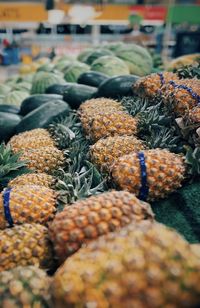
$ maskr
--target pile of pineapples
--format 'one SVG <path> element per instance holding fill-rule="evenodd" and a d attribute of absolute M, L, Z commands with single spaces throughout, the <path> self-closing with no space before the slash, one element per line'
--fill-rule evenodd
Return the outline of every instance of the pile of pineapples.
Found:
<path fill-rule="evenodd" d="M 200 269 L 199 246 L 190 244 L 174 231 L 156 222 L 149 201 L 165 198 L 187 182 L 200 176 L 200 140 L 199 136 L 200 118 L 199 98 L 200 94 L 200 82 L 196 79 L 180 79 L 178 74 L 167 73 L 153 74 L 140 79 L 134 86 L 134 95 L 117 101 L 104 98 L 91 99 L 83 103 L 77 112 L 73 112 L 67 117 L 59 120 L 46 129 L 36 129 L 13 136 L 7 145 L 1 145 L 0 149 L 1 185 L 3 189 L 0 196 L 0 308 L 24 307 L 86 307 L 90 308 L 129 307 L 198 307 L 200 303 Z"/>

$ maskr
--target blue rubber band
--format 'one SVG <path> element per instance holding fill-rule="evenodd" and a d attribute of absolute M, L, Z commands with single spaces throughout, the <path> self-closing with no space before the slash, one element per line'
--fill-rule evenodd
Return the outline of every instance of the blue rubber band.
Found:
<path fill-rule="evenodd" d="M 146 201 L 148 196 L 149 190 L 149 188 L 147 184 L 147 173 L 145 161 L 145 157 L 143 152 L 139 152 L 138 155 L 139 160 L 140 164 L 141 174 L 141 187 L 139 193 L 139 199 Z"/>
<path fill-rule="evenodd" d="M 11 188 L 6 189 L 3 193 L 3 200 L 4 212 L 5 218 L 7 221 L 10 227 L 13 227 L 14 223 L 10 212 L 10 208 L 9 204 L 10 200 L 10 196 Z"/>
<path fill-rule="evenodd" d="M 162 87 L 165 83 L 165 81 L 163 73 L 158 73 L 159 78 L 160 77 L 161 85 Z"/>
<path fill-rule="evenodd" d="M 183 89 L 187 91 L 193 98 L 197 100 L 197 104 L 200 105 L 200 97 L 197 93 L 193 92 L 193 90 L 185 85 L 178 85 L 173 81 L 168 82 L 176 89 Z"/>

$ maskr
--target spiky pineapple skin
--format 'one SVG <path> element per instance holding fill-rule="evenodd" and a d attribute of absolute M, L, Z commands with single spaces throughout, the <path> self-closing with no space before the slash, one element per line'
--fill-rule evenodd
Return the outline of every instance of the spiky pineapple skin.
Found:
<path fill-rule="evenodd" d="M 175 81 L 179 79 L 177 75 L 173 73 L 169 72 L 163 72 L 162 74 L 163 78 L 163 82 L 159 74 L 158 73 L 154 73 L 144 77 L 140 78 L 133 86 L 133 91 L 137 94 L 143 97 L 154 98 L 156 95 L 161 94 L 161 90 L 164 84 L 168 83 L 170 81 Z"/>
<path fill-rule="evenodd" d="M 51 279 L 47 275 L 45 271 L 38 268 L 34 266 L 30 266 L 24 267 L 20 266 L 8 271 L 4 271 L 0 273 L 0 307 L 4 308 L 13 307 L 17 308 L 26 307 L 34 307 L 45 308 L 50 307 L 51 303 L 50 294 L 50 285 Z"/>
<path fill-rule="evenodd" d="M 55 192 L 51 189 L 43 186 L 33 185 L 23 185 L 19 186 L 12 187 L 10 194 L 9 207 L 14 224 L 32 223 L 32 222 L 36 223 L 47 224 L 48 221 L 52 220 L 56 211 L 56 196 Z M 4 229 L 9 226 L 4 214 L 4 208 L 3 201 L 4 191 L 0 195 L 0 229 Z"/>
<path fill-rule="evenodd" d="M 200 80 L 196 79 L 181 79 L 183 80 L 179 80 L 175 81 L 175 84 L 167 83 L 167 84 L 163 86 L 162 93 L 163 100 L 166 105 L 166 106 L 170 105 L 170 107 L 176 116 L 183 116 L 186 114 L 196 106 L 197 106 L 198 101 L 196 97 L 193 96 L 196 95 L 200 96 Z"/>
<path fill-rule="evenodd" d="M 57 214 L 49 226 L 49 231 L 50 237 L 55 249 L 56 254 L 61 262 L 65 260 L 70 255 L 78 250 L 84 243 L 97 238 L 102 235 L 113 231 L 130 223 L 132 223 L 146 219 L 153 219 L 153 214 L 148 203 L 142 202 L 133 195 L 127 192 L 119 191 L 111 191 L 87 198 L 87 199 L 78 201 L 70 207 L 66 207 L 62 212 Z"/>
<path fill-rule="evenodd" d="M 90 124 L 89 134 L 89 138 L 94 142 L 95 142 L 104 137 L 119 135 L 136 135 L 138 132 L 138 126 L 139 120 L 135 117 L 133 117 L 128 114 L 124 112 L 105 112 L 107 113 L 98 114 L 93 120 Z"/>
<path fill-rule="evenodd" d="M 17 140 L 19 137 L 23 136 L 25 138 L 39 137 L 44 136 L 49 137 L 49 133 L 47 129 L 41 128 L 38 128 L 34 129 L 27 131 L 18 134 L 13 136 L 10 140 Z"/>
<path fill-rule="evenodd" d="M 121 307 L 125 308 L 136 307 L 146 308 L 165 307 L 197 307 L 200 301 L 200 288 L 199 284 L 200 274 L 200 263 L 199 259 L 192 251 L 189 244 L 179 235 L 175 231 L 171 230 L 163 225 L 156 223 L 141 222 L 137 224 L 131 224 L 117 232 L 104 236 L 82 248 L 75 254 L 66 260 L 64 264 L 59 268 L 54 277 L 51 289 L 53 293 L 54 302 L 55 306 L 60 308 L 69 307 L 78 307 L 82 308 L 86 307 L 90 304 L 100 308 L 110 308 Z"/>
<path fill-rule="evenodd" d="M 11 147 L 14 153 L 29 149 L 33 149 L 46 146 L 55 146 L 55 143 L 50 134 L 46 129 L 44 129 L 38 128 L 40 129 L 35 129 L 25 132 L 19 134 L 12 137 L 8 143 Z"/>
<path fill-rule="evenodd" d="M 118 102 L 112 99 L 102 98 L 98 98 L 96 99 L 92 99 L 88 100 L 82 104 L 81 105 L 78 111 L 79 116 L 82 124 L 82 126 L 86 134 L 88 135 L 90 130 L 90 124 L 93 119 L 94 118 L 99 114 L 101 114 L 107 112 L 113 112 L 120 111 L 125 112 L 125 108 Z"/>
<path fill-rule="evenodd" d="M 48 230 L 45 226 L 38 224 L 25 224 L 18 226 L 14 226 L 13 228 L 9 228 L 0 231 L 0 272 L 11 269 L 17 266 L 22 266 L 33 265 L 37 266 L 41 268 L 50 268 L 53 264 L 53 252 L 51 244 L 49 238 L 48 234 Z"/>
<path fill-rule="evenodd" d="M 90 154 L 91 160 L 100 170 L 104 172 L 108 172 L 115 161 L 120 157 L 127 154 L 132 153 L 130 152 L 141 150 L 146 148 L 144 143 L 140 140 L 133 136 L 128 136 L 124 135 L 124 136 L 112 136 L 105 138 L 99 139 L 95 144 L 90 147 Z"/>
<path fill-rule="evenodd" d="M 64 164 L 65 158 L 63 152 L 55 147 L 40 147 L 42 148 L 31 149 L 25 150 L 19 159 L 23 160 L 28 161 L 27 165 L 29 169 L 33 170 L 36 172 L 52 174 L 53 172 Z"/>
<path fill-rule="evenodd" d="M 29 138 L 29 137 L 24 138 L 23 136 L 19 137 L 15 142 L 11 140 L 9 143 L 9 144 L 11 147 L 13 152 L 15 153 L 19 152 L 23 152 L 24 150 L 40 148 L 41 147 L 49 146 L 51 147 L 55 146 L 55 143 L 49 134 L 49 137 L 43 136 L 33 137 Z"/>
<path fill-rule="evenodd" d="M 149 191 L 147 200 L 154 200 L 158 198 L 163 198 L 180 187 L 185 175 L 186 168 L 185 166 L 184 159 L 180 156 L 176 154 L 170 152 L 167 150 L 154 149 L 156 150 L 145 150 L 141 152 L 144 153 L 147 175 L 147 184 Z M 112 169 L 112 179 L 120 188 L 132 192 L 138 197 L 141 186 L 141 168 L 139 159 L 137 151 L 133 153 L 120 157 L 115 163 Z"/>
<path fill-rule="evenodd" d="M 10 187 L 27 185 L 35 185 L 44 186 L 49 188 L 53 187 L 55 183 L 55 179 L 50 175 L 45 173 L 32 173 L 28 174 L 25 174 L 17 177 L 10 181 L 9 180 L 8 186 Z"/>
<path fill-rule="evenodd" d="M 79 115 L 86 114 L 94 114 L 95 116 L 95 113 L 105 109 L 108 108 L 114 108 L 117 110 L 123 111 L 124 109 L 124 108 L 121 104 L 121 103 L 115 100 L 107 98 L 98 98 L 94 99 L 87 100 L 83 103 L 82 103 L 78 110 Z"/>

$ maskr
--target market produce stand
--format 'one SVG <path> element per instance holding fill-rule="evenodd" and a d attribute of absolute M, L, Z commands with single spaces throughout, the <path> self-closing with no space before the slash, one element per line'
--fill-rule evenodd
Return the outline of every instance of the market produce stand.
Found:
<path fill-rule="evenodd" d="M 55 57 L 51 62 L 48 58 L 42 58 L 29 65 L 22 65 L 17 75 L 9 77 L 0 87 L 0 168 L 1 176 L 0 255 L 0 306 L 5 307 L 94 307 L 164 307 L 168 305 L 175 307 L 197 307 L 200 302 L 200 290 L 199 283 L 200 273 L 199 246 L 200 236 L 200 184 L 199 180 L 200 170 L 200 73 L 199 54 L 174 60 L 165 71 L 161 63 L 156 62 L 145 48 L 134 44 L 117 43 L 84 50 L 75 59 L 68 55 Z"/>

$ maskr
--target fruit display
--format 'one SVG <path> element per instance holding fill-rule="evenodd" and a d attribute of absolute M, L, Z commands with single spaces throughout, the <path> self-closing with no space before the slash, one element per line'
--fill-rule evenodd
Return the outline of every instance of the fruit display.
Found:
<path fill-rule="evenodd" d="M 172 153 L 167 150 L 154 149 L 152 150 L 135 151 L 130 154 L 122 156 L 117 160 L 113 166 L 112 171 L 112 176 L 114 180 L 122 190 L 123 189 L 130 191 L 140 198 L 144 200 L 148 199 L 153 200 L 160 197 L 164 198 L 164 197 L 177 189 L 181 186 L 181 182 L 183 181 L 186 170 L 184 159 L 180 156 L 176 154 Z M 143 165 L 143 174 L 141 182 L 141 171 Z"/>
<path fill-rule="evenodd" d="M 173 231 L 157 223 L 149 224 L 142 222 L 135 226 L 133 224 L 115 233 L 105 236 L 81 249 L 72 257 L 67 259 L 55 275 L 52 285 L 53 298 L 55 306 L 60 307 L 84 307 L 89 303 L 94 303 L 98 307 L 164 307 L 169 304 L 172 307 L 193 307 L 198 306 L 200 298 L 200 289 L 198 284 L 200 264 L 199 258 L 192 250 L 190 246 L 186 241 Z"/>
<path fill-rule="evenodd" d="M 76 57 L 65 55 L 56 57 L 52 60 L 42 58 L 29 65 L 21 66 L 18 75 L 10 77 L 0 87 L 0 297 L 0 307 L 43 307 L 47 308 L 78 307 L 116 308 L 141 307 L 198 307 L 200 303 L 200 290 L 198 282 L 200 278 L 199 246 L 200 240 L 200 212 L 199 208 L 200 190 L 200 71 L 198 62 L 191 66 L 175 67 L 169 72 L 161 63 L 155 67 L 156 61 L 145 48 L 134 44 L 114 43 L 84 50 Z"/>
<path fill-rule="evenodd" d="M 91 160 L 103 173 L 103 171 L 108 172 L 109 170 L 112 166 L 115 161 L 120 157 L 133 152 L 145 149 L 145 143 L 141 140 L 140 140 L 133 136 L 126 135 L 124 136 L 117 135 L 115 136 L 111 136 L 106 138 L 102 138 L 97 141 L 96 143 L 91 146 L 90 151 Z"/>
<path fill-rule="evenodd" d="M 59 260 L 64 261 L 66 257 L 75 252 L 85 243 L 97 238 L 102 235 L 112 232 L 128 224 L 147 219 L 152 220 L 153 216 L 149 205 L 139 200 L 133 195 L 124 191 L 110 191 L 96 196 L 92 196 L 85 200 L 77 201 L 72 207 L 67 207 L 60 213 L 58 213 L 53 221 L 50 225 L 49 230 L 50 238 L 54 244 L 55 250 Z"/>

